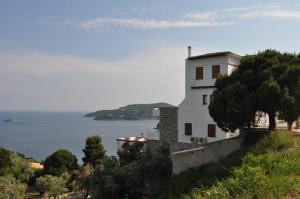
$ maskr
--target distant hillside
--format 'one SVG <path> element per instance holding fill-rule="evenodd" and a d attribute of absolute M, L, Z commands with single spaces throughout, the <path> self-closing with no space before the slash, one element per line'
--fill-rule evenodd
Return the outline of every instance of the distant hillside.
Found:
<path fill-rule="evenodd" d="M 111 110 L 100 110 L 95 112 L 89 113 L 84 116 L 88 117 L 92 117 L 96 120 L 136 120 L 153 119 L 152 112 L 154 107 L 174 107 L 173 105 L 166 103 L 154 103 L 152 104 L 134 104 L 125 106 L 117 109 Z"/>

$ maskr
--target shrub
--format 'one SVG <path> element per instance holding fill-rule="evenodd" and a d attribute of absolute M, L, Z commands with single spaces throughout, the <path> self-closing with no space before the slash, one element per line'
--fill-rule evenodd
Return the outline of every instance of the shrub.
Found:
<path fill-rule="evenodd" d="M 233 172 L 233 178 L 230 178 L 225 185 L 231 194 L 231 195 L 238 196 L 238 198 L 264 198 L 268 195 L 267 190 L 269 190 L 270 186 L 267 176 L 266 177 L 264 170 L 260 167 L 256 167 L 244 166 L 239 168 L 235 168 Z"/>
<path fill-rule="evenodd" d="M 12 176 L 11 175 L 7 175 L 9 176 L 0 177 L 0 198 L 3 199 L 23 199 L 25 194 L 26 189 L 26 185 L 19 182 Z"/>
<path fill-rule="evenodd" d="M 66 180 L 62 177 L 58 177 L 49 175 L 45 175 L 45 176 L 37 178 L 36 183 L 36 189 L 42 194 L 46 193 L 50 195 L 48 196 L 54 196 L 55 198 L 63 192 L 64 184 L 65 186 Z"/>
<path fill-rule="evenodd" d="M 289 132 L 285 130 L 275 130 L 268 135 L 263 138 L 258 142 L 254 148 L 253 152 L 256 154 L 263 154 L 269 152 L 277 152 L 285 150 L 293 146 L 294 142 L 294 139 L 290 132 Z"/>

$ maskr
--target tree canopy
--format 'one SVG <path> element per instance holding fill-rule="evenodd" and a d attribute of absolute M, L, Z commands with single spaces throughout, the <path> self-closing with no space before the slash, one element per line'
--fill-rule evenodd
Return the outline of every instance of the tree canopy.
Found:
<path fill-rule="evenodd" d="M 59 150 L 58 150 L 46 158 L 45 162 L 44 163 L 44 172 L 47 174 L 56 175 L 54 176 L 59 176 L 65 172 L 71 172 L 77 169 L 78 167 L 77 160 L 76 156 L 72 154 L 72 153 L 65 149 L 61 149 Z"/>
<path fill-rule="evenodd" d="M 267 113 L 269 117 L 270 130 L 276 128 L 275 118 L 278 113 L 281 113 L 290 126 L 300 115 L 300 54 L 283 53 L 273 50 L 266 50 L 253 55 L 247 55 L 242 58 L 240 66 L 229 76 L 222 76 L 215 81 L 216 90 L 213 92 L 214 98 L 213 102 L 209 105 L 209 113 L 221 129 L 227 132 L 232 131 L 240 127 L 250 126 L 252 121 L 255 119 L 255 115 L 259 112 Z"/>
<path fill-rule="evenodd" d="M 83 151 L 85 155 L 82 160 L 85 166 L 87 163 L 90 163 L 94 168 L 98 162 L 99 163 L 100 160 L 102 160 L 106 152 L 101 142 L 101 137 L 100 137 L 96 135 L 95 136 L 91 136 L 86 139 L 85 147 L 83 150 Z"/>

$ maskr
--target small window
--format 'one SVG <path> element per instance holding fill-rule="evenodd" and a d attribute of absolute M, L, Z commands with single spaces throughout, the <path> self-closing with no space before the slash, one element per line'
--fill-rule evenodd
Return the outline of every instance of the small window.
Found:
<path fill-rule="evenodd" d="M 213 99 L 213 95 L 210 95 L 210 103 L 212 103 Z"/>
<path fill-rule="evenodd" d="M 207 103 L 207 95 L 203 95 L 203 105 L 206 105 Z"/>
<path fill-rule="evenodd" d="M 208 124 L 208 137 L 216 137 L 216 125 L 214 124 Z"/>
<path fill-rule="evenodd" d="M 203 78 L 203 67 L 197 67 L 196 70 L 196 80 L 202 80 Z"/>
<path fill-rule="evenodd" d="M 185 123 L 185 135 L 190 136 L 192 135 L 192 123 Z"/>
<path fill-rule="evenodd" d="M 219 77 L 220 73 L 220 65 L 213 65 L 212 68 L 212 77 L 213 79 L 217 79 Z"/>

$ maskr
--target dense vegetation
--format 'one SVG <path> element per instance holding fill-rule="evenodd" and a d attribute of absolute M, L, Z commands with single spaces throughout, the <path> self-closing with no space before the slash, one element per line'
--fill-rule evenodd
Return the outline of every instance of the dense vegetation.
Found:
<path fill-rule="evenodd" d="M 157 198 L 164 188 L 172 175 L 172 163 L 169 154 L 169 149 L 168 145 L 163 145 L 156 149 L 144 149 L 144 143 L 133 143 L 125 142 L 122 147 L 118 152 L 119 160 L 115 157 L 104 157 L 102 163 L 97 166 L 90 179 L 90 193 L 92 197 L 96 199 L 100 198 L 105 199 L 115 198 L 118 199 L 120 198 L 141 199 L 145 197 L 150 198 Z"/>
<path fill-rule="evenodd" d="M 229 76 L 223 76 L 218 79 L 215 84 L 216 88 L 214 92 L 214 100 L 209 106 L 209 111 L 211 116 L 224 131 L 234 130 L 241 127 L 250 126 L 256 115 L 262 113 L 267 113 L 269 117 L 270 130 L 276 128 L 275 118 L 278 113 L 288 122 L 290 129 L 292 124 L 300 115 L 300 54 L 281 53 L 274 50 L 266 50 L 257 54 L 244 56 L 241 60 L 240 66 Z"/>
<path fill-rule="evenodd" d="M 299 176 L 300 172 L 300 137 L 295 136 L 287 131 L 282 130 L 280 131 L 275 131 L 261 139 L 253 147 L 245 147 L 240 151 L 236 152 L 218 163 L 212 163 L 195 169 L 191 169 L 176 176 L 174 176 L 163 198 L 167 198 L 198 199 L 203 198 L 213 199 L 217 198 L 221 199 L 238 198 L 255 198 L 259 199 L 270 198 L 300 198 L 300 180 Z"/>
<path fill-rule="evenodd" d="M 102 110 L 91 113 L 86 114 L 86 117 L 92 117 L 96 120 L 138 120 L 149 119 L 153 119 L 153 108 L 158 107 L 172 107 L 172 105 L 165 103 L 154 103 L 152 104 L 137 104 L 127 105 L 127 106 L 112 110 Z"/>
<path fill-rule="evenodd" d="M 10 198 L 19 199 L 24 198 L 24 196 L 29 180 L 33 175 L 33 170 L 29 165 L 29 160 L 25 158 L 24 157 L 23 155 L 10 151 L 0 147 L 0 198 L 3 199 L 12 199 Z"/>

